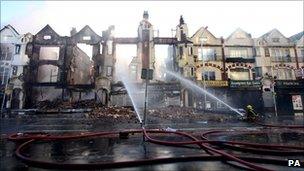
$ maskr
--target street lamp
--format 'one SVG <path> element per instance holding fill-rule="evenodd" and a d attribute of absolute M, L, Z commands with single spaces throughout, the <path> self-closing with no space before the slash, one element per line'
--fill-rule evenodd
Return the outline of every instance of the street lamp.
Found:
<path fill-rule="evenodd" d="M 207 41 L 207 39 L 208 38 L 204 37 L 205 30 L 209 27 L 207 25 L 204 29 L 200 38 L 201 48 L 201 54 L 203 66 L 202 70 L 203 76 L 203 87 L 205 91 L 206 89 L 205 74 L 205 63 L 203 53 L 203 42 Z M 206 93 L 204 93 L 204 110 L 206 110 Z"/>
<path fill-rule="evenodd" d="M 276 99 L 275 84 L 275 80 L 272 80 L 271 90 L 272 92 L 273 100 L 274 104 L 275 116 L 277 117 L 278 116 L 277 111 L 277 104 Z"/>

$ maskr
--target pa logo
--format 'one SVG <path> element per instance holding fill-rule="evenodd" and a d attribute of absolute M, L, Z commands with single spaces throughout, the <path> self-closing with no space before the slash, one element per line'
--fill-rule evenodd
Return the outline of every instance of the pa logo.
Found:
<path fill-rule="evenodd" d="M 301 160 L 295 159 L 288 159 L 288 166 L 291 167 L 300 167 L 301 166 L 300 161 Z"/>

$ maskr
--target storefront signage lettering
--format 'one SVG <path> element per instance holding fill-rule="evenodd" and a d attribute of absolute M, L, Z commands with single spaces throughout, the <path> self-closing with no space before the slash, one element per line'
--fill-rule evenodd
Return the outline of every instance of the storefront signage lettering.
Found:
<path fill-rule="evenodd" d="M 261 82 L 259 81 L 230 81 L 230 87 L 234 88 L 247 87 L 249 88 L 252 87 L 258 88 L 261 87 Z"/>
<path fill-rule="evenodd" d="M 216 80 L 206 80 L 205 82 L 206 86 L 211 87 L 228 87 L 228 81 Z M 204 85 L 204 81 L 201 81 L 201 85 Z"/>

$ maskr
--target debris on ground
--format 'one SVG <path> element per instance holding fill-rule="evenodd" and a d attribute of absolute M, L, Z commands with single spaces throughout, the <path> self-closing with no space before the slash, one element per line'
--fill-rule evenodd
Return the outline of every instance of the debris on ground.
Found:
<path fill-rule="evenodd" d="M 108 119 L 117 120 L 121 122 L 134 123 L 138 123 L 135 112 L 129 107 L 97 107 L 99 108 L 94 108 L 89 114 L 88 112 L 88 117 L 89 117 L 93 119 Z"/>
<path fill-rule="evenodd" d="M 149 110 L 149 115 L 151 116 L 179 122 L 184 120 L 197 120 L 197 121 L 201 120 L 205 120 L 205 122 L 223 122 L 229 120 L 235 119 L 237 117 L 235 117 L 230 114 L 224 114 L 210 113 L 197 111 L 193 108 L 176 106 L 167 106 L 169 107 L 158 108 Z"/>
<path fill-rule="evenodd" d="M 104 106 L 100 103 L 96 103 L 95 99 L 77 101 L 73 102 L 67 101 L 63 101 L 58 99 L 58 100 L 51 101 L 47 100 L 38 102 L 34 105 L 34 108 L 36 108 L 40 110 L 50 110 L 57 109 L 55 110 L 66 109 L 72 109 L 89 108 L 94 108 Z"/>

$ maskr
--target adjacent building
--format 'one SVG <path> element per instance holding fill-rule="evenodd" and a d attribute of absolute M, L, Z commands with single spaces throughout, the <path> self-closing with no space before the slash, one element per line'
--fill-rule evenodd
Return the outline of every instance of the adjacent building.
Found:
<path fill-rule="evenodd" d="M 1 50 L 0 48 L 1 54 L 0 78 L 1 86 L 1 109 L 5 108 L 20 109 L 24 107 L 24 103 L 26 95 L 25 86 L 25 80 L 24 73 L 26 73 L 28 68 L 27 68 L 29 60 L 28 56 L 26 54 L 26 47 L 28 43 L 32 41 L 32 36 L 30 33 L 24 34 L 19 34 L 10 24 L 1 29 L 0 33 L 1 37 Z"/>
<path fill-rule="evenodd" d="M 254 38 L 248 33 L 240 28 L 236 29 L 232 34 L 225 39 L 214 36 L 206 27 L 202 27 L 190 38 L 187 32 L 188 28 L 183 19 L 181 18 L 180 23 L 177 27 L 177 32 L 176 36 L 177 40 L 182 39 L 187 39 L 190 43 L 177 44 L 169 48 L 169 54 L 173 55 L 172 70 L 178 72 L 185 77 L 197 83 L 216 96 L 228 104 L 236 108 L 244 108 L 249 104 L 259 111 L 276 111 L 280 114 L 294 113 L 303 112 L 303 94 L 304 90 L 303 77 L 303 31 L 290 39 L 286 37 L 276 29 L 274 29 L 258 38 Z M 227 111 L 227 107 L 213 98 L 208 96 L 195 94 L 190 90 L 186 88 L 181 88 L 181 95 L 182 105 L 187 106 L 191 106 L 200 109 L 212 111 Z"/>

